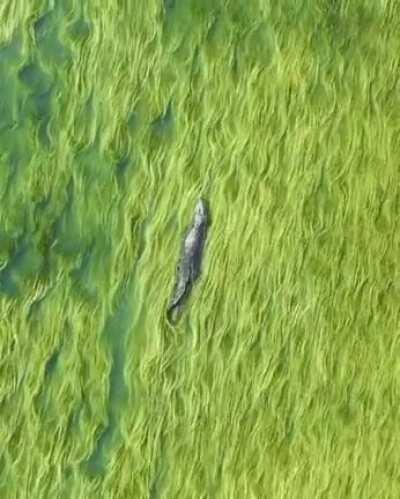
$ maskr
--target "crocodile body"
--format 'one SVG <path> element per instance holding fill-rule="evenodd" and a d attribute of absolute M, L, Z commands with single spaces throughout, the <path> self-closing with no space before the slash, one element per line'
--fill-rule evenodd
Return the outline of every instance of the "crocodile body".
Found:
<path fill-rule="evenodd" d="M 177 270 L 177 280 L 173 296 L 167 311 L 167 316 L 171 323 L 175 323 L 179 317 L 182 306 L 190 294 L 194 283 L 200 275 L 203 252 L 209 224 L 209 211 L 206 202 L 201 198 L 196 205 L 193 221 L 185 236 L 182 248 L 180 261 Z"/>

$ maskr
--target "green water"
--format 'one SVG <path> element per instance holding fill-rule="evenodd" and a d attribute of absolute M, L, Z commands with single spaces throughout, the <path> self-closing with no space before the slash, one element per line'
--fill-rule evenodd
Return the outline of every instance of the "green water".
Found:
<path fill-rule="evenodd" d="M 400 493 L 399 452 L 399 244 L 400 70 L 400 4 L 394 2 L 306 0 L 260 1 L 185 0 L 103 1 L 4 1 L 0 6 L 0 366 L 0 496 L 6 498 L 343 498 L 398 498 Z M 164 315 L 172 293 L 182 237 L 200 195 L 208 199 L 212 220 L 202 274 L 176 328 L 169 326 Z"/>

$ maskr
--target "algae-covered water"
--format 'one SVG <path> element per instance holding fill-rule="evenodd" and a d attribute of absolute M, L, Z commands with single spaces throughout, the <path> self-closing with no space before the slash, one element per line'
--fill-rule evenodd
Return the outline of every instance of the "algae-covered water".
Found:
<path fill-rule="evenodd" d="M 385 0 L 242 0 L 150 0 L 146 1 L 2 0 L 0 14 L 0 498 L 264 499 L 275 498 L 398 498 L 400 494 L 400 310 L 400 181 L 400 2 Z M 176 327 L 168 325 L 165 312 L 171 296 L 182 238 L 200 195 L 208 201 L 212 218 L 201 276 Z"/>

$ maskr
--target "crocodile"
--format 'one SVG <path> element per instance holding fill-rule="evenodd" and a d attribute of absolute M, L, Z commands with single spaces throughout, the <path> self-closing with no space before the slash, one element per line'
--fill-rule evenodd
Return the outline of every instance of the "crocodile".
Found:
<path fill-rule="evenodd" d="M 180 315 L 181 309 L 191 292 L 193 285 L 200 275 L 204 247 L 210 222 L 209 209 L 205 200 L 200 198 L 196 205 L 192 222 L 185 236 L 182 247 L 180 260 L 177 269 L 177 278 L 173 295 L 167 310 L 167 317 L 170 323 L 176 323 Z"/>

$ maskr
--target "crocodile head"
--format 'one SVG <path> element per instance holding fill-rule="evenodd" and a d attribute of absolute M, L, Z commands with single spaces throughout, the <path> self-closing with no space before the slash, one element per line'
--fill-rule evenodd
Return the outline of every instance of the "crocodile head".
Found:
<path fill-rule="evenodd" d="M 195 210 L 194 219 L 194 223 L 196 226 L 200 226 L 202 224 L 207 224 L 208 222 L 208 207 L 206 202 L 204 199 L 200 198 L 196 205 Z"/>

